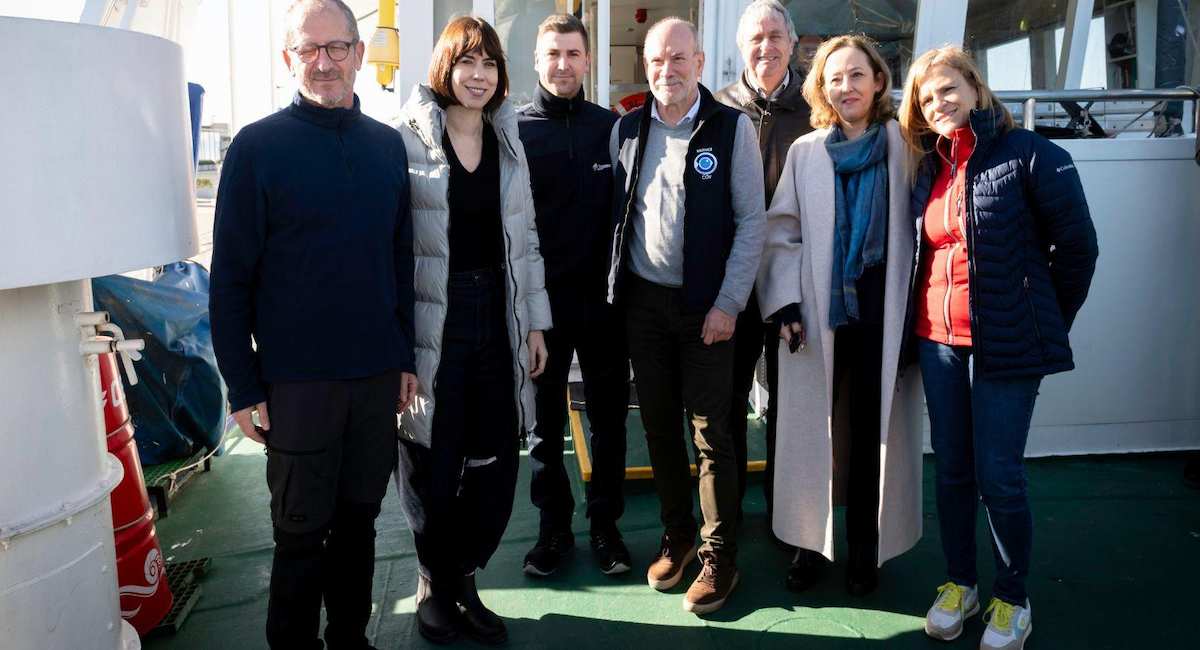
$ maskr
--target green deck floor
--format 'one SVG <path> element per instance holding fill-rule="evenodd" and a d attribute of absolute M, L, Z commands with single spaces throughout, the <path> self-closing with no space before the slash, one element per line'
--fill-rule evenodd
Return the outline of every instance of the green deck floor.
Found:
<path fill-rule="evenodd" d="M 521 560 L 537 535 L 537 516 L 528 501 L 528 464 L 523 460 L 516 510 L 499 551 L 478 579 L 483 597 L 509 624 L 511 648 L 568 648 L 572 650 L 627 648 L 975 648 L 983 626 L 974 618 L 961 639 L 949 645 L 927 639 L 921 630 L 923 615 L 943 576 L 932 491 L 932 465 L 925 459 L 925 536 L 914 549 L 883 567 L 879 591 L 863 599 L 850 598 L 842 588 L 842 565 L 836 565 L 821 585 L 800 596 L 784 590 L 781 580 L 790 557 L 768 541 L 760 479 L 753 474 L 746 499 L 747 518 L 739 535 L 742 581 L 724 609 L 703 619 L 684 612 L 679 605 L 688 580 L 666 595 L 651 590 L 644 581 L 645 564 L 658 547 L 657 500 L 648 481 L 627 482 L 628 505 L 621 525 L 637 566 L 632 573 L 612 579 L 594 570 L 584 533 L 577 537 L 577 552 L 566 568 L 548 579 L 530 579 L 521 572 Z M 1152 455 L 1034 460 L 1028 464 L 1035 525 L 1035 557 L 1030 584 L 1036 626 L 1027 648 L 1200 648 L 1194 620 L 1200 600 L 1200 493 L 1182 486 L 1180 456 Z M 170 516 L 158 523 L 158 533 L 169 561 L 213 557 L 212 570 L 203 578 L 203 597 L 178 635 L 147 640 L 147 650 L 262 649 L 272 545 L 261 446 L 236 438 L 231 453 L 214 460 L 212 472 L 199 476 L 176 497 Z M 412 541 L 393 491 L 385 501 L 379 523 L 374 602 L 368 637 L 382 650 L 431 647 L 416 633 L 414 620 L 415 562 Z M 981 522 L 980 564 L 984 586 L 990 579 L 990 551 Z M 577 507 L 575 529 L 585 533 L 587 524 Z M 571 475 L 578 502 L 583 489 L 575 470 Z"/>

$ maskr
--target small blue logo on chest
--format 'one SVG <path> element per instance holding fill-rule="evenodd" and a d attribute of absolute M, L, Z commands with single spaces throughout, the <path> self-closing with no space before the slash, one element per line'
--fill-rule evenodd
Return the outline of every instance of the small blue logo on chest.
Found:
<path fill-rule="evenodd" d="M 718 168 L 718 158 L 710 151 L 703 151 L 695 156 L 693 163 L 694 170 L 705 180 L 710 179 L 713 173 Z"/>

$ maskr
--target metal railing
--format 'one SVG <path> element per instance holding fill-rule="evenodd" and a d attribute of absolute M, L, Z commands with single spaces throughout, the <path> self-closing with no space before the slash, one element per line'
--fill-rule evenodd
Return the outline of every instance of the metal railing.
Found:
<path fill-rule="evenodd" d="M 1179 125 L 1196 133 L 1200 114 L 1196 106 L 1200 99 L 1200 89 L 1188 87 L 1166 89 L 1098 89 L 1005 91 L 995 93 L 1002 103 L 1021 107 L 1013 116 L 1027 129 L 1033 130 L 1040 119 L 1057 117 L 1057 109 L 1045 110 L 1047 104 L 1063 108 L 1074 126 L 1085 131 L 1091 128 L 1091 137 L 1110 137 L 1128 130 L 1143 118 L 1162 113 L 1167 102 L 1183 102 L 1185 107 Z M 1100 129 L 1095 122 L 1096 117 L 1134 117 L 1122 127 L 1113 129 Z M 900 93 L 893 90 L 893 96 L 899 103 Z M 1099 107 L 1095 104 L 1106 104 Z"/>

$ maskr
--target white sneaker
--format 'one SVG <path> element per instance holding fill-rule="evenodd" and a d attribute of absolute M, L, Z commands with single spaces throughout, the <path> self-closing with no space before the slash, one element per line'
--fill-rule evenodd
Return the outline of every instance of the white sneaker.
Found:
<path fill-rule="evenodd" d="M 976 587 L 965 587 L 952 582 L 948 582 L 938 587 L 939 595 L 927 613 L 924 628 L 927 635 L 933 638 L 945 641 L 952 641 L 960 636 L 966 619 L 978 613 L 979 609 L 978 593 Z"/>
<path fill-rule="evenodd" d="M 984 619 L 988 624 L 980 643 L 980 650 L 1021 650 L 1030 634 L 1032 629 L 1030 604 L 1027 599 L 1024 607 L 1010 604 L 993 597 L 984 614 Z"/>

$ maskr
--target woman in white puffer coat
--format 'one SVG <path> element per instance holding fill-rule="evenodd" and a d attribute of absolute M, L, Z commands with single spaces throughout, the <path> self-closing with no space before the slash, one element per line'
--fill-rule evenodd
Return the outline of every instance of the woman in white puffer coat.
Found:
<path fill-rule="evenodd" d="M 515 112 L 506 100 L 507 82 L 503 51 L 494 29 L 481 19 L 463 16 L 449 22 L 433 52 L 428 85 L 417 85 L 404 108 L 397 127 L 404 139 L 409 163 L 416 266 L 416 359 L 420 389 L 413 405 L 401 414 L 398 484 L 414 538 L 420 567 L 416 600 L 419 633 L 435 642 L 449 642 L 461 632 L 487 643 L 501 643 L 508 637 L 502 620 L 480 603 L 473 574 L 494 554 L 511 514 L 518 468 L 520 435 L 534 427 L 534 378 L 544 369 L 547 355 L 541 332 L 551 327 L 551 314 L 545 288 L 526 159 L 518 135 Z"/>

